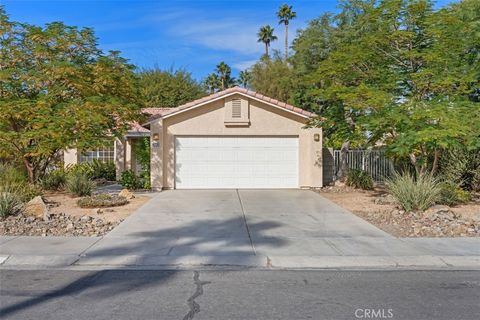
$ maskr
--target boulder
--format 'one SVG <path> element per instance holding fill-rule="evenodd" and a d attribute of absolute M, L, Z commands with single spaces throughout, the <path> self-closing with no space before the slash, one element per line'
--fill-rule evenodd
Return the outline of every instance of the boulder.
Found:
<path fill-rule="evenodd" d="M 39 219 L 43 219 L 48 220 L 48 209 L 41 196 L 37 196 L 31 200 L 24 206 L 23 211 L 24 215 L 37 218 Z"/>
<path fill-rule="evenodd" d="M 135 198 L 134 194 L 130 191 L 127 189 L 123 189 L 119 192 L 118 196 L 126 198 L 128 200 Z"/>

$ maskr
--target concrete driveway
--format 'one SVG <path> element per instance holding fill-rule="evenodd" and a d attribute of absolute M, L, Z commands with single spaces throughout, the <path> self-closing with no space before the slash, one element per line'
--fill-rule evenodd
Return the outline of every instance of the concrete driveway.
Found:
<path fill-rule="evenodd" d="M 401 255 L 408 256 L 422 254 L 410 245 L 391 236 L 312 191 L 302 190 L 174 190 L 160 193 L 84 253 L 87 258 L 80 260 L 79 264 L 102 264 L 107 258 L 111 264 L 118 258 L 122 264 L 173 264 L 177 261 L 206 264 L 212 261 L 212 257 L 228 257 L 228 264 L 238 264 L 247 263 L 249 259 L 262 258 L 274 256 L 281 257 L 350 256 L 378 256 Z"/>

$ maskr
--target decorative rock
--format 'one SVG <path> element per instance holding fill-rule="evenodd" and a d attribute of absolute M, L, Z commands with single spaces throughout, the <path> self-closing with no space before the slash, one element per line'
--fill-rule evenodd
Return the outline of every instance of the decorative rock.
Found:
<path fill-rule="evenodd" d="M 434 205 L 425 211 L 426 213 L 429 212 L 429 213 L 433 212 L 438 213 L 447 212 L 451 212 L 451 211 L 450 207 L 443 205 Z"/>
<path fill-rule="evenodd" d="M 92 214 L 99 214 L 103 213 L 103 210 L 100 208 L 95 208 L 93 209 L 92 210 Z"/>
<path fill-rule="evenodd" d="M 90 222 L 93 218 L 89 216 L 82 216 L 80 219 L 81 222 Z"/>
<path fill-rule="evenodd" d="M 118 196 L 124 197 L 128 200 L 135 198 L 134 194 L 130 191 L 127 189 L 123 189 L 119 192 Z"/>
<path fill-rule="evenodd" d="M 394 197 L 390 195 L 386 195 L 374 199 L 374 203 L 376 204 L 385 205 L 393 205 L 397 204 L 397 203 Z"/>
<path fill-rule="evenodd" d="M 48 214 L 48 209 L 41 196 L 36 196 L 36 197 L 29 201 L 25 206 L 23 210 L 23 212 L 25 215 L 37 218 L 42 219 Z"/>

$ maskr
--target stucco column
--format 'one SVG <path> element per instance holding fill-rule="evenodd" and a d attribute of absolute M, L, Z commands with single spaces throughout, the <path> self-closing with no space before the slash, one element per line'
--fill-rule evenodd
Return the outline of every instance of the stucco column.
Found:
<path fill-rule="evenodd" d="M 132 168 L 132 140 L 128 138 L 126 138 L 125 141 L 125 170 L 131 170 Z"/>
<path fill-rule="evenodd" d="M 319 188 L 323 186 L 323 176 L 322 153 L 322 128 L 310 128 L 308 129 L 302 129 L 299 136 L 300 180 L 300 188 Z"/>
<path fill-rule="evenodd" d="M 161 120 L 157 120 L 159 121 L 151 123 L 150 128 L 151 134 L 150 138 L 151 148 L 151 159 L 150 168 L 151 186 L 153 190 L 158 191 L 162 190 L 163 186 L 163 154 L 164 150 L 163 135 L 163 130 Z"/>
<path fill-rule="evenodd" d="M 115 138 L 114 145 L 115 167 L 116 165 L 116 177 L 118 181 L 121 177 L 121 173 L 125 170 L 125 140 L 121 140 L 117 138 Z"/>
<path fill-rule="evenodd" d="M 74 165 L 78 163 L 78 153 L 77 149 L 68 149 L 63 152 L 64 157 L 64 167 L 66 168 L 70 165 Z"/>

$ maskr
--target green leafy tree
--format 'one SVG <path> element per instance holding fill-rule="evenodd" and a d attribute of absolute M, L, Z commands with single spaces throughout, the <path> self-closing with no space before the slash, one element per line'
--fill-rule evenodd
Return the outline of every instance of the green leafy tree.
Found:
<path fill-rule="evenodd" d="M 100 144 L 107 135 L 120 135 L 126 130 L 129 122 L 136 119 L 140 114 L 137 100 L 136 81 L 132 66 L 115 51 L 105 55 L 96 47 L 96 39 L 92 30 L 88 28 L 80 29 L 57 22 L 48 24 L 44 27 L 34 26 L 10 21 L 4 9 L 0 8 L 0 153 L 14 154 L 25 167 L 31 183 L 40 177 L 56 155 L 63 149 L 75 147 L 81 149 L 87 149 Z"/>
<path fill-rule="evenodd" d="M 204 88 L 192 78 L 191 74 L 184 69 L 172 70 L 174 69 L 164 70 L 153 68 L 155 69 L 141 71 L 138 75 L 139 81 L 139 92 L 144 106 L 149 107 L 175 107 L 201 97 L 206 94 Z"/>
<path fill-rule="evenodd" d="M 264 43 L 265 47 L 265 57 L 268 58 L 269 56 L 269 47 L 271 43 L 272 42 L 278 39 L 274 34 L 273 35 L 274 29 L 270 27 L 272 26 L 266 25 L 260 28 L 258 33 L 257 34 L 258 39 L 257 42 L 261 42 Z"/>
<path fill-rule="evenodd" d="M 279 9 L 277 13 L 277 16 L 279 20 L 279 24 L 284 24 L 285 26 L 285 60 L 289 59 L 288 58 L 288 29 L 289 23 L 292 19 L 296 18 L 296 14 L 297 13 L 292 10 L 292 6 L 286 5 L 288 4 L 283 4 Z"/>
<path fill-rule="evenodd" d="M 258 92 L 282 101 L 289 101 L 292 95 L 293 84 L 294 80 L 292 69 L 277 53 L 273 59 L 264 58 L 251 67 L 251 79 L 250 84 L 253 89 Z"/>
<path fill-rule="evenodd" d="M 324 127 L 328 144 L 346 149 L 352 146 L 362 146 L 384 144 L 392 155 L 408 158 L 419 174 L 427 172 L 435 173 L 442 151 L 457 144 L 479 145 L 479 103 L 474 99 L 479 87 L 479 26 L 480 13 L 478 1 L 467 0 L 435 11 L 430 1 L 416 0 L 351 1 L 343 2 L 342 11 L 336 16 L 324 15 L 299 34 L 293 46 L 296 52 L 293 62 L 298 80 L 294 96 L 296 103 L 316 111 L 321 117 L 313 120 L 311 125 Z"/>

